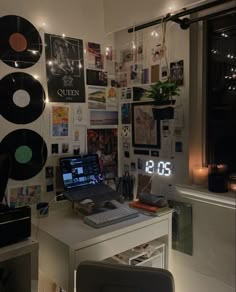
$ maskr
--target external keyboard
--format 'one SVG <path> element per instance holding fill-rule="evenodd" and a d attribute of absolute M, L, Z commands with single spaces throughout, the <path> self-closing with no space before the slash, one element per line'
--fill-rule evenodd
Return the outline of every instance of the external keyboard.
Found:
<path fill-rule="evenodd" d="M 135 210 L 121 205 L 118 208 L 109 210 L 99 213 L 91 215 L 85 216 L 83 219 L 85 223 L 95 228 L 99 228 L 107 226 L 116 223 L 133 218 L 137 217 L 139 215 L 138 211 Z"/>

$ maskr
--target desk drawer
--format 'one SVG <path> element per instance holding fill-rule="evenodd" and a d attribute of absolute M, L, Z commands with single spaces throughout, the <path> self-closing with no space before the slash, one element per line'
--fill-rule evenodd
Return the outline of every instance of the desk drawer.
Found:
<path fill-rule="evenodd" d="M 127 250 L 161 237 L 168 234 L 168 220 L 163 220 L 163 221 L 146 226 L 138 229 L 104 241 L 98 243 L 81 249 L 75 252 L 75 269 L 81 261 L 88 260 L 103 260 L 110 257 Z"/>

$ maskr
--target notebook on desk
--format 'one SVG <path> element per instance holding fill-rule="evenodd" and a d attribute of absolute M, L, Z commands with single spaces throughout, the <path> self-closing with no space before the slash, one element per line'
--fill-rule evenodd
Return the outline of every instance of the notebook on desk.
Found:
<path fill-rule="evenodd" d="M 60 158 L 60 166 L 64 188 L 64 192 L 63 193 L 66 198 L 72 201 L 81 201 L 85 199 L 90 199 L 96 203 L 107 201 L 114 199 L 117 200 L 119 197 L 119 193 L 115 191 L 110 187 L 104 183 L 103 178 L 100 167 L 98 155 L 96 154 L 87 154 L 89 155 L 80 156 L 64 157 Z"/>

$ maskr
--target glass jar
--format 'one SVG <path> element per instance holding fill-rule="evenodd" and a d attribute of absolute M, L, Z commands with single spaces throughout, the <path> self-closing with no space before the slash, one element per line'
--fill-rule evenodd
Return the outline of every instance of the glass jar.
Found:
<path fill-rule="evenodd" d="M 223 164 L 210 164 L 208 167 L 208 190 L 212 192 L 220 193 L 227 192 L 228 190 L 228 169 L 227 165 Z"/>

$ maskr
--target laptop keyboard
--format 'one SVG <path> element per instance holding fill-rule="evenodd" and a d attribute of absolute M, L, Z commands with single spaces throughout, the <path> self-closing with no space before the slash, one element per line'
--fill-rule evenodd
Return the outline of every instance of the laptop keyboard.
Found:
<path fill-rule="evenodd" d="M 135 210 L 121 205 L 118 208 L 91 215 L 85 216 L 83 219 L 85 223 L 95 228 L 100 228 L 123 221 L 133 218 L 137 217 L 139 215 L 138 211 Z"/>
<path fill-rule="evenodd" d="M 65 195 L 69 200 L 76 201 L 76 200 L 80 201 L 88 198 L 94 200 L 95 202 L 98 201 L 110 200 L 113 199 L 118 198 L 119 194 L 115 191 L 106 185 L 102 184 L 103 185 L 97 185 L 84 188 L 85 189 L 81 188 L 79 190 L 66 192 Z"/>

